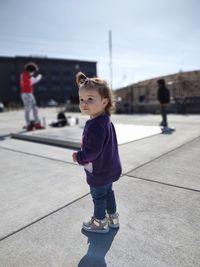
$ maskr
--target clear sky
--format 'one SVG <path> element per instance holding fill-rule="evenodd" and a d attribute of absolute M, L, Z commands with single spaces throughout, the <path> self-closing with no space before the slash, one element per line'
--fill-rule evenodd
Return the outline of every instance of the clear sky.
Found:
<path fill-rule="evenodd" d="M 132 83 L 151 78 L 182 71 L 199 70 L 200 66 L 200 0 L 95 0 L 5 0 L 0 0 L 0 56 L 14 56 L 19 55 L 23 56 L 34 55 L 62 58 L 80 59 L 98 62 L 97 67 L 98 75 L 110 81 L 108 32 L 112 29 L 113 67 L 113 89 Z"/>

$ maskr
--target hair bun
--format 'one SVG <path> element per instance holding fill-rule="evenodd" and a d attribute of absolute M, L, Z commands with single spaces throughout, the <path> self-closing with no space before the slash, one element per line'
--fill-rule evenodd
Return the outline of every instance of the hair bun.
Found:
<path fill-rule="evenodd" d="M 80 86 L 88 79 L 84 73 L 80 72 L 78 72 L 76 76 L 76 82 L 78 86 Z"/>

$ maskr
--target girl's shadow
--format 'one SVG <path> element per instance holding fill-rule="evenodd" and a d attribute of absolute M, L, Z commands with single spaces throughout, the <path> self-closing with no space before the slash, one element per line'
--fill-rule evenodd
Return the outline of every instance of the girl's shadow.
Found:
<path fill-rule="evenodd" d="M 105 259 L 106 254 L 109 250 L 116 235 L 118 231 L 118 229 L 111 229 L 108 233 L 104 234 L 91 233 L 86 231 L 82 229 L 81 233 L 87 236 L 89 245 L 87 253 L 80 261 L 78 265 L 78 267 L 106 267 L 107 265 Z"/>

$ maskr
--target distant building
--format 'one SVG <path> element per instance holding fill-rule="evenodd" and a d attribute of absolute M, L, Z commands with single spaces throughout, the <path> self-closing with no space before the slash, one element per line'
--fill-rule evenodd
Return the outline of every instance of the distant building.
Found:
<path fill-rule="evenodd" d="M 158 90 L 157 81 L 159 79 L 164 78 L 168 87 L 170 91 L 171 97 L 171 103 L 175 103 L 177 98 L 188 98 L 186 99 L 193 98 L 200 99 L 200 70 L 196 71 L 183 72 L 181 71 L 178 73 L 169 75 L 155 78 L 136 83 L 119 89 L 115 91 L 116 99 L 120 99 L 121 102 L 132 107 L 132 110 L 136 111 L 148 111 L 157 112 L 158 107 L 157 106 L 158 103 L 157 98 L 157 88 Z"/>
<path fill-rule="evenodd" d="M 20 57 L 0 57 L 0 102 L 3 102 L 6 106 L 10 104 L 21 104 L 20 91 L 20 74 L 23 70 L 26 63 L 31 62 L 35 62 L 39 67 L 39 72 L 44 76 L 41 82 L 35 85 L 34 94 L 37 100 L 38 105 L 42 106 L 50 100 L 54 100 L 59 103 L 66 103 L 67 100 L 69 100 L 73 103 L 78 103 L 77 92 L 77 87 L 75 83 L 75 76 L 78 71 L 83 71 L 87 76 L 93 77 L 97 75 L 96 62 L 84 61 L 78 60 L 62 59 L 58 59 L 43 57 Z"/>

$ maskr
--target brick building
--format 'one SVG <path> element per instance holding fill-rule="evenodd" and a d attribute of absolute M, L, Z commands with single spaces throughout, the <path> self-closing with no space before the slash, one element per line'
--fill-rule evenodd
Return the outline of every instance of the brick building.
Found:
<path fill-rule="evenodd" d="M 200 71 L 198 70 L 194 71 L 184 72 L 180 71 L 179 73 L 169 75 L 155 78 L 136 83 L 119 89 L 115 91 L 115 95 L 117 99 L 119 99 L 127 105 L 134 107 L 134 110 L 140 110 L 140 106 L 141 107 L 146 105 L 147 109 L 151 106 L 154 107 L 158 104 L 157 97 L 157 88 L 158 90 L 157 81 L 159 79 L 164 78 L 168 87 L 170 91 L 172 106 L 176 101 L 176 99 L 182 98 L 186 99 L 193 98 L 200 99 Z M 200 102 L 199 104 L 199 111 L 200 109 Z"/>

